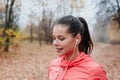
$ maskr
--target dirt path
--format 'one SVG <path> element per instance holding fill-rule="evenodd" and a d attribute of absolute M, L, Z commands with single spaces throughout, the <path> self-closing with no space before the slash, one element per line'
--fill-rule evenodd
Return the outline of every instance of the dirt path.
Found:
<path fill-rule="evenodd" d="M 49 45 L 44 45 L 41 47 L 36 43 L 31 44 L 29 43 L 22 43 L 20 46 L 16 47 L 11 47 L 10 52 L 8 53 L 0 53 L 0 80 L 47 80 L 47 69 L 50 62 L 56 57 L 57 57 L 55 52 L 53 46 Z M 108 75 L 109 80 L 120 80 L 120 63 L 119 65 L 120 57 L 120 45 L 114 45 L 98 44 L 100 45 L 96 45 L 93 51 L 93 55 L 92 53 L 93 59 L 94 59 L 104 67 L 107 72 L 107 77 Z"/>
<path fill-rule="evenodd" d="M 100 45 L 96 45 L 93 51 L 93 54 L 92 55 L 95 60 L 99 63 L 103 65 L 103 66 L 107 72 L 108 79 L 111 80 L 120 80 L 120 45 L 111 45 L 105 44 L 107 45 L 103 44 L 98 44 Z"/>

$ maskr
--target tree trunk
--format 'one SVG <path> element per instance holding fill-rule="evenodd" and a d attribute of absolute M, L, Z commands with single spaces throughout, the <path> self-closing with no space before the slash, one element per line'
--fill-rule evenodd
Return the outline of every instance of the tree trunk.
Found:
<path fill-rule="evenodd" d="M 41 47 L 42 45 L 42 39 L 41 32 L 41 28 L 40 27 L 42 26 L 39 26 L 38 29 L 38 40 Z"/>
<path fill-rule="evenodd" d="M 13 16 L 12 18 L 13 12 L 13 7 L 15 0 L 12 0 L 10 6 L 7 4 L 9 4 L 9 0 L 7 0 L 6 6 L 5 17 L 5 27 L 3 33 L 3 38 L 5 38 L 6 37 L 4 45 L 4 51 L 8 52 L 10 41 L 9 37 L 6 33 L 6 30 L 10 28 L 11 28 L 13 21 Z"/>
<path fill-rule="evenodd" d="M 32 24 L 30 27 L 30 41 L 32 44 L 33 40 L 33 33 Z"/>
<path fill-rule="evenodd" d="M 7 49 L 9 49 L 9 45 L 10 41 L 9 37 L 7 37 L 4 44 L 4 51 L 6 52 L 10 51 Z"/>

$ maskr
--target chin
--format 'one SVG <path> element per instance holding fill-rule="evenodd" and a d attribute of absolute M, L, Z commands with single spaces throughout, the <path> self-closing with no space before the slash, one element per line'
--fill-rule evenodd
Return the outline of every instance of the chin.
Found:
<path fill-rule="evenodd" d="M 63 56 L 65 54 L 63 53 L 58 52 L 60 53 L 58 53 L 57 51 L 58 55 L 59 56 Z"/>
<path fill-rule="evenodd" d="M 68 56 L 72 54 L 70 53 L 60 52 L 56 52 L 58 53 L 58 56 Z"/>

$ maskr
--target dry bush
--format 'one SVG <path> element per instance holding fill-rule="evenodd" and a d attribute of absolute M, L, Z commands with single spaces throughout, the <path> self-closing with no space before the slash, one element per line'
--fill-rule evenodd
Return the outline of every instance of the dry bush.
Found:
<path fill-rule="evenodd" d="M 118 23 L 118 21 L 117 23 L 114 19 L 113 21 L 114 17 L 113 16 L 111 23 L 110 29 L 109 30 L 109 34 L 110 42 L 114 44 L 117 43 L 119 43 L 120 45 L 120 26 L 119 28 L 120 25 Z"/>

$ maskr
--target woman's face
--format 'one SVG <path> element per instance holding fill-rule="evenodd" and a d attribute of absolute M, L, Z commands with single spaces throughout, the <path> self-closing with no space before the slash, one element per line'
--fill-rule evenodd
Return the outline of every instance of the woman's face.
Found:
<path fill-rule="evenodd" d="M 68 27 L 66 25 L 58 24 L 59 25 L 55 25 L 53 29 L 53 36 L 54 40 L 53 41 L 53 45 L 54 45 L 59 56 L 66 55 L 68 55 L 72 53 L 74 48 L 75 42 L 75 40 L 72 36 L 72 34 L 68 33 L 67 29 L 68 31 Z"/>

